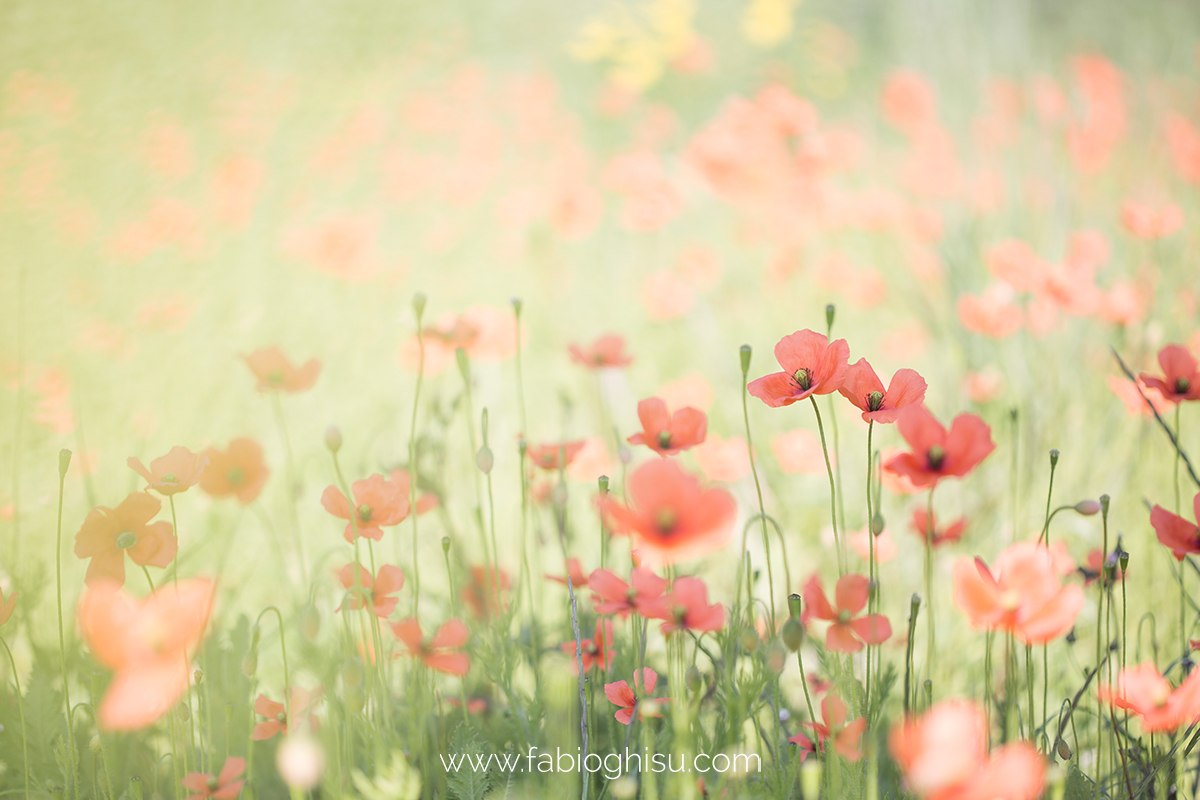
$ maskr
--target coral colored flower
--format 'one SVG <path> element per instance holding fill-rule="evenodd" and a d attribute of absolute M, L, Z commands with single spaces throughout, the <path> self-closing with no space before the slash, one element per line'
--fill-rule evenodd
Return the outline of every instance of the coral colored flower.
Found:
<path fill-rule="evenodd" d="M 719 604 L 709 605 L 706 585 L 702 580 L 692 577 L 682 577 L 675 580 L 669 593 L 646 603 L 642 612 L 647 617 L 664 621 L 661 627 L 663 633 L 668 634 L 682 630 L 701 632 L 712 632 L 722 629 L 725 619 L 725 609 Z"/>
<path fill-rule="evenodd" d="M 810 330 L 802 330 L 782 338 L 775 347 L 775 356 L 783 371 L 759 378 L 749 383 L 748 392 L 772 407 L 786 406 L 816 394 L 829 394 L 840 389 L 848 365 L 849 349 L 845 340 L 840 339 L 830 343 L 825 336 Z"/>
<path fill-rule="evenodd" d="M 214 584 L 206 579 L 189 579 L 160 589 L 141 599 L 132 598 L 115 583 L 104 580 L 88 587 L 80 601 L 78 619 L 84 639 L 93 657 L 115 673 L 97 711 L 99 726 L 105 730 L 140 730 L 152 724 L 168 712 L 188 689 L 190 677 L 189 660 L 205 633 L 214 597 Z"/>
<path fill-rule="evenodd" d="M 502 609 L 508 607 L 503 597 L 511 588 L 512 583 L 509 574 L 502 569 L 497 572 L 496 567 L 472 566 L 470 570 L 472 580 L 462 587 L 461 596 L 477 619 L 488 620 L 498 615 Z"/>
<path fill-rule="evenodd" d="M 181 784 L 184 788 L 193 793 L 185 800 L 236 800 L 246 780 L 238 780 L 246 771 L 246 760 L 238 757 L 228 757 L 219 774 L 215 776 L 205 773 L 189 773 L 182 779 Z"/>
<path fill-rule="evenodd" d="M 592 639 L 585 639 L 581 641 L 582 651 L 574 640 L 562 644 L 561 649 L 570 659 L 572 673 L 578 675 L 578 658 L 582 659 L 584 673 L 590 672 L 594 666 L 599 665 L 605 672 L 609 669 L 615 655 L 612 650 L 613 638 L 613 620 L 597 620 L 595 631 Z"/>
<path fill-rule="evenodd" d="M 1144 239 L 1156 239 L 1168 236 L 1181 228 L 1184 220 L 1182 212 L 1178 205 L 1169 204 L 1161 208 L 1157 208 L 1133 202 L 1127 202 L 1122 205 L 1120 217 L 1122 224 L 1133 236 Z"/>
<path fill-rule="evenodd" d="M 378 541 L 382 539 L 384 527 L 398 525 L 407 518 L 410 509 L 407 493 L 398 485 L 389 481 L 379 474 L 373 474 L 367 479 L 356 481 L 350 487 L 355 500 L 354 522 L 348 522 L 344 530 L 344 537 L 349 542 L 353 542 L 356 535 Z M 321 498 L 322 505 L 331 514 L 340 519 L 351 520 L 351 510 L 345 496 L 336 486 L 330 485 L 324 491 Z"/>
<path fill-rule="evenodd" d="M 931 487 L 944 478 L 965 476 L 995 449 L 987 424 L 978 416 L 966 413 L 956 416 L 948 432 L 922 404 L 906 408 L 897 419 L 897 428 L 911 449 L 884 462 L 884 471 L 908 477 L 916 487 Z"/>
<path fill-rule="evenodd" d="M 823 752 L 826 740 L 832 739 L 835 751 L 848 761 L 857 762 L 862 756 L 860 748 L 862 736 L 866 728 L 866 721 L 863 717 L 847 722 L 848 710 L 844 702 L 836 694 L 829 694 L 821 701 L 822 722 L 810 721 L 801 724 L 813 731 L 817 740 L 815 744 L 801 732 L 787 740 L 799 746 L 801 753 L 800 760 L 803 761 L 806 756 L 819 750 Z"/>
<path fill-rule="evenodd" d="M 3 590 L 0 588 L 0 626 L 6 624 L 11 617 L 15 609 L 16 603 L 19 593 L 14 591 L 6 598 Z"/>
<path fill-rule="evenodd" d="M 589 578 L 588 573 L 584 572 L 580 561 L 576 558 L 569 558 L 567 565 L 567 573 L 570 577 L 572 591 L 587 587 Z M 545 578 L 567 586 L 567 578 L 559 576 L 546 574 Z"/>
<path fill-rule="evenodd" d="M 1018 332 L 1022 325 L 1022 312 L 1020 306 L 1016 304 L 1013 290 L 1005 284 L 992 284 L 979 296 L 966 293 L 959 296 L 956 307 L 959 319 L 966 330 L 997 339 L 1006 338 Z"/>
<path fill-rule="evenodd" d="M 337 572 L 338 579 L 349 594 L 349 608 L 358 610 L 368 603 L 376 617 L 385 618 L 393 612 L 398 602 L 398 598 L 392 596 L 403 588 L 405 580 L 402 570 L 398 567 L 390 565 L 381 565 L 377 575 L 373 577 L 367 568 L 351 563 L 346 565 Z M 357 565 L 359 573 L 357 579 L 354 570 Z M 336 610 L 341 611 L 341 604 Z"/>
<path fill-rule="evenodd" d="M 144 466 L 140 459 L 133 457 L 127 458 L 127 465 L 148 482 L 148 488 L 166 496 L 178 494 L 197 484 L 208 462 L 207 456 L 194 454 L 184 447 L 175 446 L 165 455 L 151 461 L 149 470 Z"/>
<path fill-rule="evenodd" d="M 234 496 L 244 504 L 250 503 L 260 494 L 269 474 L 264 461 L 261 447 L 253 440 L 246 438 L 238 438 L 231 441 L 225 451 L 209 448 L 202 454 L 208 458 L 208 465 L 200 477 L 199 485 L 202 490 L 215 497 Z"/>
<path fill-rule="evenodd" d="M 824 592 L 820 578 L 814 574 L 803 590 L 804 605 L 810 610 L 813 618 L 831 622 L 826 635 L 826 648 L 833 651 L 851 653 L 861 650 L 864 645 L 878 645 L 892 636 L 891 624 L 884 615 L 874 614 L 856 617 L 867 605 L 869 593 L 869 579 L 860 575 L 846 575 L 839 578 L 835 590 L 836 609 L 830 602 Z"/>
<path fill-rule="evenodd" d="M 589 576 L 588 585 L 594 594 L 594 607 L 597 614 L 610 614 L 626 617 L 635 611 L 646 616 L 646 609 L 667 590 L 668 582 L 647 569 L 640 567 L 633 567 L 628 585 L 610 571 L 598 569 Z"/>
<path fill-rule="evenodd" d="M 1180 726 L 1189 726 L 1200 718 L 1200 672 L 1193 672 L 1174 690 L 1151 661 L 1138 666 L 1122 669 L 1115 688 L 1102 683 L 1098 688 L 1098 694 L 1101 700 L 1141 717 L 1142 730 L 1147 733 L 1176 731 Z"/>
<path fill-rule="evenodd" d="M 855 551 L 863 560 L 870 560 L 873 537 L 874 541 L 874 554 L 877 563 L 882 564 L 891 561 L 898 552 L 898 547 L 889 530 L 885 528 L 878 536 L 873 536 L 869 527 L 850 534 L 848 538 Z"/>
<path fill-rule="evenodd" d="M 1030 542 L 1019 542 L 1010 546 L 998 556 L 991 569 L 980 559 L 962 558 L 955 564 L 953 578 L 955 602 L 977 629 L 1010 631 L 1026 644 L 1044 644 L 1066 633 L 1072 627 L 1084 601 L 1083 588 L 1077 585 L 1062 585 L 1059 558 L 1046 547 Z"/>
<path fill-rule="evenodd" d="M 908 406 L 923 402 L 927 386 L 926 382 L 916 371 L 909 369 L 897 370 L 886 390 L 873 369 L 865 359 L 861 359 L 847 368 L 842 384 L 838 391 L 862 411 L 862 419 L 869 422 L 888 423 L 894 422 L 900 410 Z"/>
<path fill-rule="evenodd" d="M 1147 386 L 1139 377 L 1135 384 L 1122 376 L 1110 375 L 1107 381 L 1109 388 L 1123 403 L 1129 414 L 1147 416 L 1152 414 L 1151 407 L 1163 415 L 1172 408 L 1173 403 L 1165 398 L 1160 390 Z"/>
<path fill-rule="evenodd" d="M 408 470 L 401 468 L 396 468 L 389 473 L 388 480 L 399 487 L 403 496 L 411 499 L 411 476 Z M 429 492 L 418 492 L 415 505 L 417 514 L 422 515 L 439 507 L 440 501 L 437 495 Z"/>
<path fill-rule="evenodd" d="M 298 725 L 305 724 L 312 730 L 316 730 L 317 723 L 311 712 L 312 705 L 318 694 L 298 687 L 293 687 L 288 693 L 288 705 L 271 700 L 261 693 L 257 698 L 253 707 L 255 713 L 266 718 L 255 726 L 250 739 L 257 741 L 269 739 L 280 733 L 286 736 Z"/>
<path fill-rule="evenodd" d="M 735 483 L 748 475 L 751 470 L 749 451 L 744 437 L 733 436 L 726 438 L 711 436 L 694 448 L 692 452 L 697 464 L 709 481 L 731 483 Z"/>
<path fill-rule="evenodd" d="M 312 358 L 299 367 L 292 364 L 283 354 L 276 345 L 257 350 L 243 357 L 258 381 L 258 391 L 281 391 L 291 393 L 300 393 L 313 387 L 320 374 L 321 366 L 318 360 Z"/>
<path fill-rule="evenodd" d="M 634 535 L 643 566 L 651 569 L 700 557 L 723 547 L 730 541 L 737 512 L 734 498 L 723 489 L 702 487 L 698 480 L 684 472 L 673 460 L 656 460 L 641 465 L 630 475 L 628 490 L 631 502 L 627 507 L 609 498 L 604 503 L 605 512 L 620 527 L 628 530 Z"/>
<path fill-rule="evenodd" d="M 426 666 L 433 670 L 456 676 L 464 676 L 470 670 L 470 658 L 464 653 L 458 651 L 466 645 L 469 639 L 469 632 L 465 624 L 460 620 L 452 619 L 443 624 L 430 639 L 425 640 L 418 620 L 414 617 L 390 624 L 392 631 L 408 648 L 410 656 L 417 658 Z"/>
<path fill-rule="evenodd" d="M 918 536 L 927 541 L 934 547 L 958 541 L 966 530 L 967 522 L 966 518 L 961 518 L 942 529 L 938 530 L 936 514 L 930 522 L 926 509 L 918 508 L 913 511 L 911 522 L 911 530 Z"/>
<path fill-rule="evenodd" d="M 782 471 L 789 474 L 825 474 L 826 467 L 819 437 L 815 432 L 805 429 L 801 429 L 778 434 L 771 441 L 771 449 Z M 830 453 L 831 464 L 835 464 L 834 454 Z"/>
<path fill-rule="evenodd" d="M 667 700 L 650 698 L 656 688 L 658 675 L 653 669 L 647 667 L 634 671 L 634 688 L 631 689 L 626 681 L 604 684 L 604 691 L 607 698 L 615 705 L 619 706 L 619 710 L 614 715 L 618 722 L 628 726 L 632 721 L 634 709 L 637 708 L 639 720 L 648 717 L 660 717 L 661 713 L 655 710 L 647 712 L 643 706 L 648 702 L 656 705 Z M 639 696 L 635 690 L 644 688 L 643 694 Z"/>
<path fill-rule="evenodd" d="M 1007 800 L 1033 800 L 1041 795 L 1044 781 L 1045 763 L 1034 747 L 1024 742 L 1007 744 L 989 755 L 987 748 L 987 722 L 982 708 L 968 701 L 952 700 L 936 704 L 920 717 L 906 719 L 894 725 L 889 736 L 889 749 L 900 767 L 909 791 L 926 800 L 977 800 L 981 798 L 1003 798 Z"/>
<path fill-rule="evenodd" d="M 627 438 L 630 444 L 643 444 L 662 456 L 672 456 L 704 441 L 707 431 L 707 414 L 692 407 L 684 407 L 671 413 L 663 400 L 656 397 L 642 400 L 638 405 L 638 414 L 643 430 Z"/>
<path fill-rule="evenodd" d="M 1118 547 L 1105 557 L 1100 548 L 1091 549 L 1087 556 L 1086 563 L 1078 568 L 1079 572 L 1084 576 L 1086 586 L 1100 580 L 1102 586 L 1108 586 L 1110 582 L 1123 581 L 1127 575 L 1127 568 L 1123 570 L 1120 566 L 1120 559 L 1121 547 L 1119 542 Z"/>
<path fill-rule="evenodd" d="M 1200 492 L 1193 501 L 1193 516 L 1197 522 L 1192 522 L 1157 505 L 1152 508 L 1150 520 L 1160 543 L 1171 549 L 1177 560 L 1182 561 L 1186 555 L 1200 553 Z"/>
<path fill-rule="evenodd" d="M 712 405 L 713 391 L 711 384 L 701 375 L 697 373 L 691 373 L 677 380 L 662 385 L 659 389 L 657 394 L 669 407 L 678 408 L 689 406 L 704 412 Z"/>
<path fill-rule="evenodd" d="M 527 448 L 526 454 L 532 463 L 544 470 L 556 470 L 567 467 L 584 448 L 587 443 L 583 440 L 539 445 L 532 445 Z"/>
<path fill-rule="evenodd" d="M 583 347 L 573 344 L 569 346 L 568 351 L 573 362 L 592 369 L 615 367 L 624 367 L 632 363 L 632 357 L 626 353 L 625 348 L 626 344 L 623 338 L 615 334 L 606 334 L 599 337 L 589 344 Z"/>
<path fill-rule="evenodd" d="M 1200 370 L 1196 359 L 1184 346 L 1172 344 L 1161 349 L 1158 354 L 1158 362 L 1164 373 L 1162 377 L 1154 376 L 1144 373 L 1139 376 L 1146 386 L 1157 389 L 1164 398 L 1176 404 L 1186 401 L 1200 400 Z"/>
<path fill-rule="evenodd" d="M 112 581 L 119 585 L 125 582 L 125 554 L 137 565 L 166 568 L 176 556 L 179 545 L 170 522 L 149 522 L 161 510 L 161 501 L 144 491 L 131 494 L 115 508 L 98 507 L 89 512 L 75 538 L 74 554 L 81 559 L 91 559 L 84 580 L 89 585 L 102 581 Z"/>

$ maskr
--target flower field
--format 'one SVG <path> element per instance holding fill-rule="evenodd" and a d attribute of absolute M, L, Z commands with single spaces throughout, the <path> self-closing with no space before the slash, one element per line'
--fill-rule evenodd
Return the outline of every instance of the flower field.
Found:
<path fill-rule="evenodd" d="M 14 0 L 0 15 L 0 796 L 69 800 L 613 798 L 922 798 L 930 800 L 1177 798 L 1200 790 L 1200 227 L 1200 10 L 1185 4 L 820 0 L 375 3 L 43 4 Z"/>

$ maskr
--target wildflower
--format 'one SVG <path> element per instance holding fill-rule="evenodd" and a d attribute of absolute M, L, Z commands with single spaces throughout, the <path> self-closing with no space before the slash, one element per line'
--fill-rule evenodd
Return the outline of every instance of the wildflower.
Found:
<path fill-rule="evenodd" d="M 643 444 L 661 456 L 671 456 L 704 442 L 707 430 L 707 417 L 705 413 L 691 407 L 684 407 L 671 413 L 663 400 L 656 397 L 642 400 L 638 405 L 638 414 L 643 430 L 629 437 L 627 441 L 632 445 Z"/>
<path fill-rule="evenodd" d="M 892 636 L 891 624 L 884 615 L 875 614 L 855 618 L 867 605 L 869 594 L 869 579 L 860 575 L 846 575 L 839 578 L 835 590 L 836 607 L 832 605 L 824 592 L 820 578 L 814 574 L 803 590 L 804 604 L 814 618 L 831 622 L 826 635 L 826 648 L 833 651 L 851 653 L 861 650 L 864 645 L 878 645 Z"/>
<path fill-rule="evenodd" d="M 706 441 L 696 446 L 693 451 L 694 458 L 708 480 L 730 483 L 735 483 L 750 473 L 751 466 L 748 447 L 744 438 L 736 436 L 722 438 L 709 436 Z"/>
<path fill-rule="evenodd" d="M 894 724 L 889 737 L 889 749 L 902 771 L 908 788 L 917 796 L 931 800 L 965 800 L 969 798 L 1002 797 L 1008 800 L 1033 800 L 1041 795 L 1044 781 L 1045 763 L 1032 746 L 1024 742 L 1007 744 L 989 755 L 987 748 L 987 724 L 983 709 L 968 701 L 952 700 L 935 705 L 919 718 L 909 718 Z"/>
<path fill-rule="evenodd" d="M 1127 202 L 1122 205 L 1120 216 L 1122 225 L 1135 237 L 1149 240 L 1163 238 L 1177 231 L 1183 226 L 1184 217 L 1179 205 L 1169 204 L 1161 208 L 1156 208 L 1134 202 Z"/>
<path fill-rule="evenodd" d="M 1084 601 L 1084 591 L 1079 585 L 1062 585 L 1060 560 L 1049 548 L 1030 542 L 1017 542 L 1001 553 L 991 570 L 981 559 L 964 558 L 955 563 L 953 579 L 955 600 L 974 628 L 1010 631 L 1026 644 L 1043 644 L 1065 633 L 1072 627 Z"/>
<path fill-rule="evenodd" d="M 354 542 L 355 534 L 377 541 L 382 539 L 384 526 L 394 526 L 405 520 L 409 513 L 409 499 L 398 485 L 389 481 L 379 474 L 373 474 L 367 479 L 354 482 L 350 489 L 355 501 L 354 523 L 348 522 L 344 530 L 345 541 Z M 351 511 L 345 495 L 335 486 L 329 485 L 323 492 L 321 501 L 324 508 L 336 518 L 351 520 Z"/>
<path fill-rule="evenodd" d="M 861 738 L 866 728 L 866 718 L 859 718 L 847 723 L 848 710 L 844 702 L 836 695 L 831 693 L 825 696 L 821 703 L 822 722 L 810 721 L 801 724 L 812 730 L 816 737 L 815 743 L 801 732 L 787 740 L 799 746 L 801 753 L 800 760 L 803 761 L 808 755 L 824 749 L 826 740 L 832 739 L 835 751 L 848 761 L 857 762 L 862 756 L 860 748 Z"/>
<path fill-rule="evenodd" d="M 255 726 L 251 736 L 252 740 L 257 741 L 269 739 L 280 733 L 286 736 L 296 728 L 303 724 L 314 730 L 318 725 L 311 712 L 311 707 L 318 694 L 298 687 L 293 687 L 288 692 L 288 705 L 270 700 L 266 695 L 260 694 L 253 705 L 255 713 L 266 718 Z"/>
<path fill-rule="evenodd" d="M 574 591 L 588 586 L 588 573 L 584 572 L 580 561 L 576 558 L 569 558 L 567 565 L 567 572 L 570 578 L 571 586 Z M 548 574 L 545 577 L 550 580 L 566 585 L 567 583 L 567 578 Z"/>
<path fill-rule="evenodd" d="M 1182 561 L 1187 554 L 1200 553 L 1200 492 L 1193 500 L 1193 513 L 1196 524 L 1157 505 L 1152 510 L 1150 520 L 1160 543 L 1171 549 L 1177 560 Z"/>
<path fill-rule="evenodd" d="M 115 673 L 97 710 L 99 726 L 105 730 L 139 730 L 152 724 L 170 710 L 189 687 L 189 658 L 204 636 L 214 597 L 214 584 L 206 579 L 191 579 L 160 589 L 141 599 L 135 599 L 123 591 L 118 583 L 101 581 L 89 586 L 81 598 L 78 614 L 79 624 L 85 641 L 94 658 Z"/>
<path fill-rule="evenodd" d="M 898 547 L 889 530 L 885 529 L 877 536 L 873 535 L 869 526 L 859 531 L 849 535 L 849 540 L 858 555 L 865 560 L 870 559 L 873 538 L 874 551 L 876 562 L 880 564 L 886 563 L 892 560 L 898 552 Z"/>
<path fill-rule="evenodd" d="M 845 340 L 840 339 L 830 343 L 825 336 L 810 330 L 803 330 L 784 337 L 775 345 L 775 357 L 784 370 L 753 380 L 747 387 L 750 394 L 759 398 L 770 407 L 786 406 L 816 394 L 829 394 L 840 389 L 848 366 L 849 348 Z"/>
<path fill-rule="evenodd" d="M 228 757 L 219 774 L 215 776 L 205 773 L 190 773 L 180 782 L 183 787 L 193 793 L 185 800 L 236 800 L 246 780 L 236 780 L 246 772 L 246 761 L 238 757 Z"/>
<path fill-rule="evenodd" d="M 0 627 L 7 623 L 13 614 L 19 593 L 13 591 L 6 599 L 3 589 L 0 589 Z"/>
<path fill-rule="evenodd" d="M 966 413 L 956 416 L 948 432 L 923 405 L 907 407 L 897 419 L 897 428 L 911 449 L 888 460 L 884 465 L 885 471 L 908 477 L 916 487 L 931 487 L 944 478 L 965 476 L 995 449 L 987 424 L 978 416 Z"/>
<path fill-rule="evenodd" d="M 571 359 L 575 363 L 593 369 L 628 366 L 632 361 L 632 357 L 625 352 L 626 340 L 615 334 L 604 334 L 584 347 L 574 344 L 570 345 L 568 349 Z"/>
<path fill-rule="evenodd" d="M 392 596 L 403 588 L 405 580 L 402 570 L 398 567 L 390 565 L 381 565 L 375 577 L 364 567 L 351 562 L 337 572 L 339 581 L 350 594 L 349 605 L 350 609 L 359 609 L 369 604 L 372 612 L 378 617 L 385 618 L 393 612 L 398 602 L 398 598 Z M 359 575 L 355 577 L 356 565 Z M 341 610 L 340 604 L 337 610 Z"/>
<path fill-rule="evenodd" d="M 1185 401 L 1200 400 L 1200 372 L 1196 358 L 1183 346 L 1172 344 L 1161 349 L 1158 354 L 1158 362 L 1164 373 L 1162 378 L 1143 373 L 1139 376 L 1146 386 L 1158 390 L 1165 399 L 1175 404 Z"/>
<path fill-rule="evenodd" d="M 918 508 L 912 513 L 911 528 L 915 534 L 926 540 L 934 547 L 958 541 L 966 530 L 967 522 L 966 518 L 961 518 L 938 531 L 936 515 L 929 519 L 926 509 Z"/>
<path fill-rule="evenodd" d="M 662 716 L 654 707 L 666 700 L 652 700 L 648 697 L 654 693 L 657 683 L 658 675 L 652 668 L 646 667 L 634 672 L 634 688 L 631 689 L 626 681 L 604 684 L 604 693 L 611 703 L 619 707 L 614 716 L 621 724 L 628 725 L 632 722 L 634 707 L 638 709 L 638 719 Z M 644 689 L 644 696 L 639 696 L 635 691 L 640 688 Z"/>
<path fill-rule="evenodd" d="M 590 672 L 594 665 L 599 665 L 605 672 L 609 669 L 615 655 L 612 650 L 613 640 L 613 623 L 611 619 L 597 621 L 593 638 L 581 640 L 582 650 L 574 640 L 562 644 L 561 649 L 570 659 L 572 673 L 578 675 L 578 665 L 576 657 L 581 658 L 584 672 Z"/>
<path fill-rule="evenodd" d="M 914 404 L 923 402 L 927 386 L 925 381 L 916 371 L 909 369 L 897 370 L 886 390 L 876 373 L 865 359 L 861 359 L 847 368 L 842 384 L 838 391 L 862 411 L 862 419 L 869 422 L 890 423 L 895 421 L 900 410 Z"/>
<path fill-rule="evenodd" d="M 594 594 L 594 606 L 597 613 L 628 617 L 632 610 L 645 615 L 647 606 L 661 596 L 668 586 L 668 582 L 648 569 L 640 567 L 633 567 L 628 585 L 610 571 L 598 569 L 589 575 L 588 585 Z"/>
<path fill-rule="evenodd" d="M 125 581 L 125 554 L 137 565 L 165 568 L 173 561 L 179 547 L 170 522 L 149 522 L 161 510 L 161 502 L 148 493 L 136 492 L 131 494 L 115 508 L 100 506 L 89 512 L 75 538 L 74 554 L 81 559 L 91 559 L 84 580 L 89 585 L 109 580 L 120 585 Z"/>
<path fill-rule="evenodd" d="M 771 441 L 771 449 L 783 472 L 789 474 L 824 474 L 826 469 L 819 438 L 816 433 L 806 429 L 799 429 L 776 435 Z M 830 453 L 831 464 L 834 462 L 834 454 Z"/>
<path fill-rule="evenodd" d="M 532 463 L 543 470 L 554 471 L 564 468 L 569 465 L 584 448 L 586 443 L 583 439 L 574 441 L 541 445 L 532 445 L 527 448 L 526 454 Z"/>
<path fill-rule="evenodd" d="M 396 468 L 389 473 L 388 480 L 399 487 L 403 496 L 407 498 L 411 496 L 411 475 L 409 471 L 403 468 Z M 418 492 L 415 507 L 418 516 L 422 515 L 437 508 L 440 504 L 439 496 L 430 492 Z"/>
<path fill-rule="evenodd" d="M 1173 403 L 1165 398 L 1158 389 L 1147 386 L 1140 377 L 1134 383 L 1121 376 L 1110 375 L 1106 383 L 1110 389 L 1124 404 L 1128 413 L 1132 415 L 1150 416 L 1152 408 L 1161 414 L 1165 414 L 1172 407 Z"/>
<path fill-rule="evenodd" d="M 463 587 L 461 593 L 462 599 L 471 609 L 474 616 L 479 619 L 486 620 L 498 615 L 504 606 L 502 595 L 511 589 L 511 579 L 507 572 L 494 567 L 472 566 L 470 570 L 473 579 Z"/>
<path fill-rule="evenodd" d="M 736 514 L 736 505 L 731 495 L 722 489 L 702 487 L 697 479 L 684 472 L 673 460 L 657 460 L 640 465 L 629 477 L 630 506 L 625 506 L 611 499 L 605 499 L 605 512 L 621 527 L 628 529 L 635 536 L 643 567 L 654 569 L 669 564 L 698 558 L 725 546 L 731 538 Z"/>
<path fill-rule="evenodd" d="M 430 639 L 425 640 L 418 620 L 413 617 L 389 625 L 393 632 L 407 647 L 411 656 L 417 658 L 426 666 L 436 671 L 456 676 L 464 676 L 470 670 L 470 659 L 466 654 L 458 651 L 465 646 L 469 638 L 469 632 L 465 624 L 460 620 L 452 619 L 443 624 Z"/>
<path fill-rule="evenodd" d="M 1165 731 L 1172 732 L 1182 726 L 1189 726 L 1200 718 L 1200 672 L 1193 672 L 1174 690 L 1151 661 L 1138 666 L 1122 669 L 1116 687 L 1101 684 L 1098 689 L 1100 699 L 1120 709 L 1127 710 L 1140 717 L 1143 731 L 1149 733 Z"/>
<path fill-rule="evenodd" d="M 1102 586 L 1107 586 L 1112 582 L 1126 580 L 1127 570 L 1120 567 L 1121 548 L 1119 544 L 1106 558 L 1100 548 L 1096 548 L 1089 551 L 1085 564 L 1079 567 L 1078 571 L 1084 576 L 1085 586 L 1090 585 L 1099 579 Z"/>
<path fill-rule="evenodd" d="M 725 620 L 725 609 L 719 604 L 708 605 L 707 587 L 702 580 L 692 577 L 682 577 L 675 580 L 669 593 L 647 603 L 643 612 L 646 617 L 663 620 L 661 628 L 664 635 L 682 630 L 702 632 L 713 632 L 721 629 Z"/>
<path fill-rule="evenodd" d="M 184 447 L 175 446 L 165 455 L 152 460 L 148 470 L 139 459 L 131 456 L 127 460 L 127 465 L 148 482 L 147 489 L 152 489 L 162 495 L 167 496 L 182 493 L 199 482 L 202 473 L 208 463 L 208 456 L 194 454 Z"/>
<path fill-rule="evenodd" d="M 956 308 L 961 323 L 966 330 L 997 339 L 1009 337 L 1019 331 L 1022 325 L 1022 314 L 1020 306 L 1016 304 L 1013 290 L 1005 284 L 992 284 L 980 296 L 964 293 L 959 297 Z"/>
<path fill-rule="evenodd" d="M 260 392 L 281 391 L 289 393 L 300 393 L 313 387 L 320 374 L 321 366 L 318 360 L 311 359 L 299 367 L 292 364 L 283 354 L 277 346 L 257 350 L 243 357 L 258 381 L 257 387 Z"/>
<path fill-rule="evenodd" d="M 260 494 L 269 474 L 264 462 L 262 448 L 253 440 L 246 438 L 238 438 L 231 441 L 224 452 L 210 447 L 201 454 L 208 458 L 208 465 L 201 474 L 199 484 L 201 489 L 214 497 L 235 496 L 242 504 L 249 504 Z"/>

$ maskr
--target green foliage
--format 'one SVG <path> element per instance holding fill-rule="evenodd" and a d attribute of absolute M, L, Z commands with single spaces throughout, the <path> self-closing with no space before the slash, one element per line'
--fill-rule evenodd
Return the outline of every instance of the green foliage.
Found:
<path fill-rule="evenodd" d="M 487 769 L 477 770 L 467 766 L 447 772 L 446 779 L 451 797 L 455 800 L 483 800 L 484 796 L 498 783 L 498 776 L 488 760 Z M 468 759 L 487 759 L 490 753 L 485 743 L 474 728 L 464 722 L 456 727 L 450 745 L 449 756 L 463 756 Z"/>

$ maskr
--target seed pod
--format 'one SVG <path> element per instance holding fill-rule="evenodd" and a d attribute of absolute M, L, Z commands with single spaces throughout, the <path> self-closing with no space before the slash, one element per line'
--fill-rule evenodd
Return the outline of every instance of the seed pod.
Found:
<path fill-rule="evenodd" d="M 740 347 L 740 363 L 743 376 L 748 374 L 752 353 L 752 349 L 749 344 L 745 344 Z"/>
<path fill-rule="evenodd" d="M 802 612 L 802 598 L 800 594 L 793 593 L 788 596 L 788 603 L 789 613 L 791 617 L 800 617 Z"/>
<path fill-rule="evenodd" d="M 61 449 L 59 456 L 59 471 L 60 477 L 65 476 L 69 468 L 69 466 L 72 456 L 72 452 L 67 449 Z"/>
<path fill-rule="evenodd" d="M 788 653 L 785 647 L 778 641 L 773 641 L 768 648 L 767 653 L 767 665 L 773 672 L 778 673 L 782 672 L 786 665 L 787 657 Z"/>
<path fill-rule="evenodd" d="M 1056 741 L 1055 749 L 1059 758 L 1063 760 L 1070 760 L 1072 756 L 1072 750 L 1064 740 L 1060 738 Z"/>
<path fill-rule="evenodd" d="M 331 425 L 326 429 L 325 436 L 325 445 L 331 452 L 336 454 L 341 448 L 343 441 L 342 434 L 339 427 L 335 425 Z"/>
<path fill-rule="evenodd" d="M 785 623 L 782 630 L 782 639 L 787 649 L 793 653 L 800 649 L 803 643 L 805 635 L 804 625 L 800 621 L 798 617 L 791 617 Z"/>

